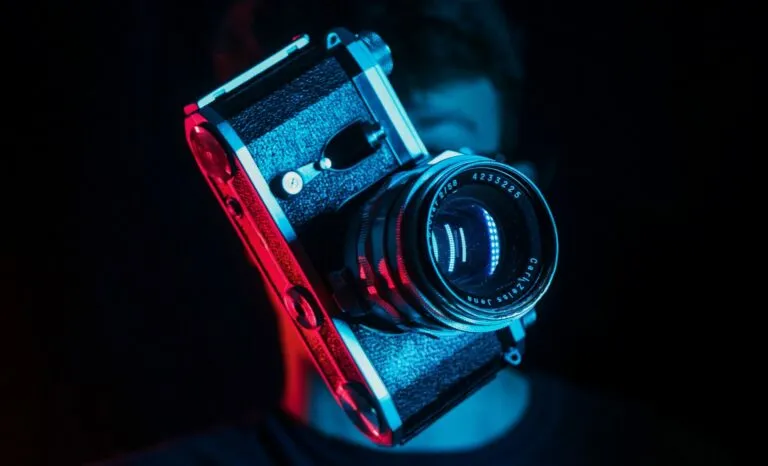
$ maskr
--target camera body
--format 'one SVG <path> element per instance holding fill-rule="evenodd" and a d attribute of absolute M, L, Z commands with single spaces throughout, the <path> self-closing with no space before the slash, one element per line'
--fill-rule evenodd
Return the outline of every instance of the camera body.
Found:
<path fill-rule="evenodd" d="M 551 214 L 542 199 L 535 212 L 552 230 L 544 233 L 547 250 L 515 263 L 515 279 L 490 294 L 457 291 L 454 295 L 423 280 L 441 280 L 438 273 L 418 270 L 438 267 L 437 241 L 416 241 L 425 234 L 412 218 L 411 198 L 432 199 L 419 204 L 427 217 L 438 214 L 441 200 L 451 198 L 451 191 L 481 180 L 513 199 L 542 198 L 533 184 L 512 169 L 479 156 L 450 153 L 430 157 L 385 76 L 393 67 L 387 45 L 374 33 L 356 35 L 344 29 L 334 29 L 317 45 L 303 35 L 259 64 L 184 109 L 186 138 L 204 176 L 233 224 L 275 303 L 275 311 L 288 316 L 306 345 L 331 392 L 359 429 L 373 441 L 384 446 L 404 443 L 489 380 L 506 364 L 519 365 L 526 327 L 535 320 L 534 305 L 550 285 L 557 258 L 557 239 Z M 519 294 L 528 296 L 513 312 L 497 313 Z M 461 259 L 457 253 L 442 262 L 454 264 Z M 413 256 L 423 257 L 424 266 L 414 266 Z M 491 257 L 494 269 L 500 259 Z"/>

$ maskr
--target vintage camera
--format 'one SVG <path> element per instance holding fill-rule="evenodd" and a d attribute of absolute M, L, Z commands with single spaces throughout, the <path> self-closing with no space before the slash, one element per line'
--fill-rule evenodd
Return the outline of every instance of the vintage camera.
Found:
<path fill-rule="evenodd" d="M 525 328 L 535 320 L 534 307 L 552 281 L 559 253 L 554 219 L 542 195 L 530 180 L 513 168 L 486 157 L 448 152 L 432 157 L 427 152 L 386 77 L 393 65 L 388 47 L 377 34 L 334 29 L 316 44 L 303 35 L 259 64 L 185 108 L 187 142 L 213 192 L 221 202 L 276 303 L 275 310 L 290 317 L 332 393 L 361 431 L 379 445 L 404 443 L 492 378 L 506 364 L 519 365 Z"/>

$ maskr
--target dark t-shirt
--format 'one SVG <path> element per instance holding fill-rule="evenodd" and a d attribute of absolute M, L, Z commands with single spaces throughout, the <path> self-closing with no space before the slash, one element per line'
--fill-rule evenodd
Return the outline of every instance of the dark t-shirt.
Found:
<path fill-rule="evenodd" d="M 716 447 L 693 437 L 663 421 L 641 406 L 597 396 L 551 377 L 535 376 L 531 378 L 532 388 L 531 402 L 522 420 L 503 437 L 479 449 L 461 453 L 399 453 L 355 445 L 326 436 L 279 413 L 272 415 L 261 425 L 223 427 L 161 446 L 151 451 L 116 460 L 112 463 L 139 466 L 174 465 L 285 465 L 308 466 L 320 465 L 359 466 L 397 465 L 401 466 L 506 465 L 524 466 L 607 465 L 726 465 L 730 463 Z"/>

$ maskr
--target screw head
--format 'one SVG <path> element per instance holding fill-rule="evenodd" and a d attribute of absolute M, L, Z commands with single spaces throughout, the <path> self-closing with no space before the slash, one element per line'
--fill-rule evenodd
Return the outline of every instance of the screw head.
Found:
<path fill-rule="evenodd" d="M 294 171 L 289 171 L 284 174 L 281 179 L 281 187 L 285 194 L 291 195 L 295 195 L 299 193 L 303 188 L 304 183 L 303 179 L 300 174 Z"/>
<path fill-rule="evenodd" d="M 318 162 L 318 166 L 320 170 L 327 170 L 331 168 L 332 166 L 332 160 L 326 157 L 322 157 Z"/>

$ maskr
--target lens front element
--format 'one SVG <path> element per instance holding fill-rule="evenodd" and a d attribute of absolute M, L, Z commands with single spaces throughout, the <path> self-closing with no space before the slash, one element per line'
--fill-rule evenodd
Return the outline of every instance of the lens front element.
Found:
<path fill-rule="evenodd" d="M 443 279 L 458 292 L 474 296 L 488 297 L 509 286 L 511 280 L 524 270 L 530 257 L 541 255 L 535 214 L 528 204 L 520 204 L 509 199 L 498 188 L 482 185 L 469 185 L 453 190 L 434 206 L 432 216 L 428 219 L 431 251 L 438 270 Z"/>
<path fill-rule="evenodd" d="M 426 218 L 426 249 L 434 266 L 438 281 L 457 298 L 485 310 L 503 310 L 505 315 L 526 299 L 541 277 L 541 265 L 549 254 L 542 249 L 550 240 L 540 226 L 548 223 L 548 211 L 540 208 L 539 198 L 531 191 L 531 185 L 513 171 L 489 167 L 477 167 L 457 173 L 445 180 L 436 190 Z"/>
<path fill-rule="evenodd" d="M 397 318 L 398 325 L 436 326 L 459 331 L 486 332 L 502 328 L 532 309 L 549 287 L 556 267 L 558 252 L 557 234 L 554 220 L 545 200 L 533 183 L 512 167 L 480 156 L 459 155 L 438 160 L 427 168 L 404 177 L 387 187 L 364 208 L 362 222 L 351 263 L 359 267 L 368 297 Z"/>

